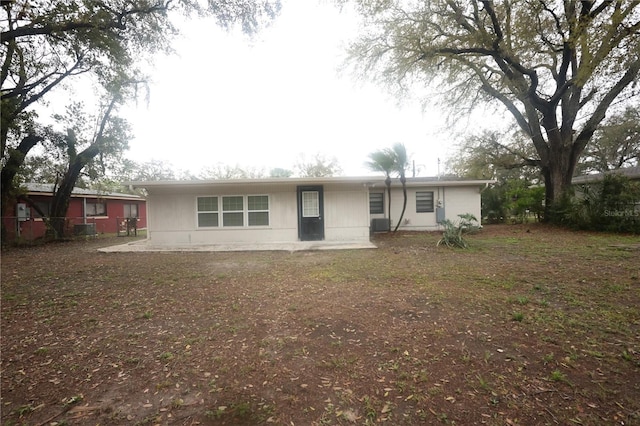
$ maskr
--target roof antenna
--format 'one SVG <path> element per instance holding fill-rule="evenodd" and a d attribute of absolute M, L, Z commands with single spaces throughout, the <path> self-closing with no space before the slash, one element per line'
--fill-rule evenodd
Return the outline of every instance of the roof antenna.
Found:
<path fill-rule="evenodd" d="M 437 161 L 437 177 L 439 181 L 440 178 L 440 159 L 438 156 Z"/>

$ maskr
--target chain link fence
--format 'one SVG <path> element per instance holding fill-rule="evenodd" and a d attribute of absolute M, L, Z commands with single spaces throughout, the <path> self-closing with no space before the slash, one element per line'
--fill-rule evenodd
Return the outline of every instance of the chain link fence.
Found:
<path fill-rule="evenodd" d="M 139 229 L 139 219 L 135 218 L 122 218 L 118 217 L 114 218 L 90 217 L 66 217 L 64 220 L 64 229 L 65 237 L 94 237 L 100 234 L 114 234 L 118 236 L 137 236 Z M 4 239 L 3 244 L 11 244 L 15 243 L 36 241 L 47 237 L 47 229 L 46 222 L 41 218 L 28 218 L 13 216 L 2 217 L 4 229 Z"/>

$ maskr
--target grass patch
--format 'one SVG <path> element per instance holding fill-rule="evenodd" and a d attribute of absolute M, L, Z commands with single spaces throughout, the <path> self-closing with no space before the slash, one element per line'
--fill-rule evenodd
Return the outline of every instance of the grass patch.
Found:
<path fill-rule="evenodd" d="M 163 352 L 159 355 L 159 359 L 163 361 L 169 361 L 174 359 L 175 357 L 175 355 L 171 352 Z"/>
<path fill-rule="evenodd" d="M 566 382 L 566 375 L 560 371 L 559 370 L 555 370 L 550 374 L 549 379 L 554 382 Z"/>
<path fill-rule="evenodd" d="M 35 355 L 44 356 L 42 355 L 47 355 L 50 351 L 51 350 L 47 347 L 38 347 L 34 352 Z"/>
<path fill-rule="evenodd" d="M 512 313 L 512 320 L 518 322 L 522 322 L 524 319 L 524 314 L 521 312 L 516 312 Z"/>

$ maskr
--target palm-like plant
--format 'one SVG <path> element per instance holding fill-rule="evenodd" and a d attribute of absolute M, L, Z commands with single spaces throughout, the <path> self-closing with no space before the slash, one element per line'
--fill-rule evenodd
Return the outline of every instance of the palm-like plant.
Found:
<path fill-rule="evenodd" d="M 365 163 L 367 167 L 374 171 L 379 171 L 385 173 L 385 183 L 387 190 L 387 198 L 388 202 L 387 217 L 390 221 L 391 205 L 391 174 L 395 168 L 395 159 L 390 150 L 388 149 L 384 149 L 373 152 L 369 154 L 369 160 Z"/>
<path fill-rule="evenodd" d="M 386 176 L 385 183 L 387 188 L 387 192 L 389 219 L 390 221 L 391 203 L 391 174 L 396 172 L 402 184 L 404 198 L 402 212 L 395 226 L 394 233 L 398 230 L 406 210 L 407 200 L 406 173 L 405 173 L 408 166 L 408 158 L 405 145 L 401 143 L 395 143 L 392 148 L 386 148 L 369 154 L 369 160 L 365 163 L 371 170 L 384 172 Z"/>
<path fill-rule="evenodd" d="M 408 199 L 406 181 L 406 171 L 408 167 L 408 158 L 405 145 L 401 143 L 395 143 L 391 150 L 387 150 L 393 159 L 393 171 L 398 174 L 402 185 L 403 193 L 403 206 L 400 217 L 393 232 L 398 230 L 405 213 Z"/>

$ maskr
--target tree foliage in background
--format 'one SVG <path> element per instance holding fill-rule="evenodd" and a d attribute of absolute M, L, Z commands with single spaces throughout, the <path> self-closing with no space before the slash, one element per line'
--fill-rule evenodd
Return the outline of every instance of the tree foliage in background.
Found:
<path fill-rule="evenodd" d="M 136 95 L 136 89 L 146 78 L 137 66 L 141 61 L 158 52 L 170 52 L 170 38 L 178 33 L 170 18 L 171 13 L 214 15 L 225 27 L 239 23 L 245 31 L 251 32 L 278 13 L 280 5 L 278 1 L 258 1 L 246 0 L 224 1 L 209 0 L 208 4 L 193 0 L 174 2 L 170 0 L 110 0 L 106 1 L 82 0 L 66 0 L 35 2 L 23 0 L 1 2 L 0 50 L 2 59 L 0 71 L 1 120 L 0 124 L 2 169 L 1 176 L 2 205 L 7 206 L 16 189 L 15 179 L 32 149 L 47 138 L 47 127 L 42 124 L 35 107 L 46 102 L 56 90 L 63 90 L 65 84 L 77 81 L 80 76 L 88 76 L 102 94 L 117 103 Z"/>
<path fill-rule="evenodd" d="M 263 169 L 255 168 L 243 168 L 239 165 L 232 166 L 221 163 L 217 163 L 216 165 L 207 167 L 199 174 L 198 178 L 206 180 L 211 179 L 221 179 L 225 180 L 230 179 L 256 179 L 265 177 L 265 173 Z"/>
<path fill-rule="evenodd" d="M 635 95 L 633 88 L 640 70 L 640 3 L 634 0 L 614 1 L 549 2 L 540 0 L 506 0 L 499 2 L 488 0 L 431 0 L 416 2 L 354 0 L 365 21 L 363 33 L 351 46 L 350 55 L 363 76 L 398 89 L 400 95 L 422 85 L 438 90 L 455 116 L 486 103 L 500 105 L 512 115 L 538 156 L 532 164 L 539 167 L 544 178 L 547 219 L 553 220 L 551 205 L 561 201 L 568 190 L 578 161 L 608 110 L 617 102 Z"/>
<path fill-rule="evenodd" d="M 171 165 L 163 161 L 153 160 L 145 162 L 137 162 L 125 159 L 115 168 L 115 181 L 123 182 L 142 181 L 177 180 L 179 178 L 176 172 Z"/>
<path fill-rule="evenodd" d="M 269 173 L 269 177 L 274 178 L 287 178 L 292 176 L 294 172 L 292 170 L 281 168 L 272 168 Z"/>
<path fill-rule="evenodd" d="M 481 193 L 482 215 L 483 220 L 488 223 L 524 223 L 531 220 L 542 221 L 544 214 L 544 187 L 530 184 L 525 179 L 514 179 L 505 181 L 501 183 L 497 183 L 486 189 Z"/>
<path fill-rule="evenodd" d="M 295 174 L 300 177 L 327 177 L 338 176 L 342 173 L 342 169 L 336 157 L 327 157 L 321 153 L 317 153 L 310 159 L 303 154 L 301 154 L 294 166 Z"/>
<path fill-rule="evenodd" d="M 496 181 L 493 185 L 482 192 L 482 219 L 489 223 L 514 222 L 523 222 L 529 220 L 530 215 L 539 220 L 543 219 L 544 207 L 544 188 L 541 184 L 543 180 L 539 169 L 531 164 L 536 161 L 536 154 L 519 130 L 505 133 L 486 130 L 476 134 L 470 135 L 461 143 L 457 154 L 449 160 L 447 165 L 448 171 L 458 177 L 477 179 L 492 179 Z"/>
<path fill-rule="evenodd" d="M 82 103 L 75 103 L 69 106 L 65 115 L 56 117 L 60 121 L 64 131 L 57 139 L 57 148 L 64 151 L 63 155 L 67 161 L 64 171 L 55 181 L 56 185 L 50 211 L 50 222 L 54 237 L 60 238 L 65 236 L 65 222 L 71 194 L 79 178 L 83 173 L 93 179 L 105 174 L 104 170 L 110 156 L 119 156 L 128 146 L 128 142 L 131 136 L 127 121 L 114 115 L 118 96 L 114 95 L 105 106 L 99 117 L 92 118 L 85 113 Z"/>
<path fill-rule="evenodd" d="M 544 215 L 544 194 L 540 185 L 543 180 L 538 168 L 530 166 L 535 156 L 531 146 L 527 144 L 519 131 L 504 133 L 486 130 L 469 136 L 460 144 L 457 154 L 448 161 L 448 171 L 459 177 L 481 179 L 496 179 L 496 183 L 482 193 L 482 203 L 483 219 L 490 223 L 509 221 L 523 222 L 531 214 L 539 221 Z M 629 107 L 621 113 L 613 115 L 596 130 L 593 140 L 578 163 L 576 175 L 594 172 L 605 172 L 625 167 L 637 165 L 640 152 L 640 118 L 637 107 Z M 562 217 L 562 221 L 566 223 L 571 222 L 569 218 Z M 572 205 L 575 200 L 568 199 L 567 204 Z"/>
<path fill-rule="evenodd" d="M 538 159 L 534 150 L 520 131 L 504 132 L 485 129 L 476 134 L 470 134 L 458 146 L 457 151 L 447 162 L 447 168 L 448 172 L 460 177 L 475 179 L 493 179 L 501 183 L 514 179 L 521 179 L 534 183 L 541 183 L 540 171 L 535 165 Z"/>
<path fill-rule="evenodd" d="M 606 174 L 602 181 L 579 185 L 575 190 L 577 195 L 567 204 L 563 213 L 564 222 L 568 225 L 578 229 L 617 232 L 629 232 L 640 234 L 640 182 L 632 181 L 625 176 L 613 174 Z"/>
<path fill-rule="evenodd" d="M 592 143 L 588 145 L 583 156 L 578 165 L 578 174 L 585 174 L 591 172 L 604 172 L 621 168 L 638 166 L 640 162 L 640 106 L 630 106 L 620 113 L 613 115 L 595 131 Z"/>

